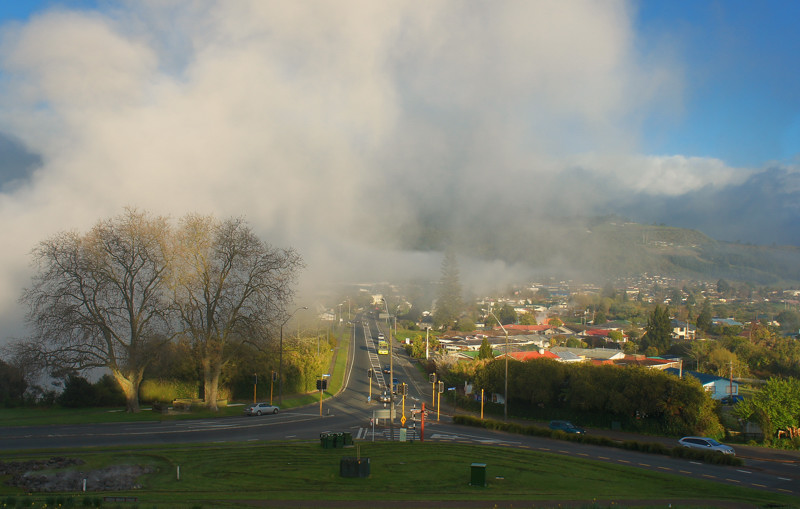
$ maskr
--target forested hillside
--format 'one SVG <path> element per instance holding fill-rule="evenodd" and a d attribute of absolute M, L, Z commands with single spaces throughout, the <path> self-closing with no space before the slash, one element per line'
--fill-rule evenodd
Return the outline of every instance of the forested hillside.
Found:
<path fill-rule="evenodd" d="M 530 266 L 532 271 L 540 274 L 596 280 L 650 273 L 676 277 L 715 280 L 722 278 L 764 285 L 791 285 L 800 283 L 800 248 L 795 246 L 759 246 L 718 241 L 698 231 L 659 225 L 644 225 L 613 216 L 598 218 L 550 218 L 540 221 L 527 221 L 518 217 L 507 218 L 501 223 L 474 222 L 470 227 L 451 227 L 429 222 L 424 229 L 401 229 L 401 241 L 405 247 L 426 250 L 443 248 L 444 238 L 453 238 L 461 253 L 474 257 Z"/>

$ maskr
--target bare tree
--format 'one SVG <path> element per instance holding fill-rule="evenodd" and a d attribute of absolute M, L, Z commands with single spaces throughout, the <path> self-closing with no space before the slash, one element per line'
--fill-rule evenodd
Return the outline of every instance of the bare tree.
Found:
<path fill-rule="evenodd" d="M 127 208 L 123 214 L 100 222 L 84 235 L 74 232 L 62 232 L 42 242 L 32 253 L 39 272 L 34 275 L 32 287 L 24 290 L 21 299 L 29 308 L 28 321 L 35 330 L 28 343 L 39 351 L 51 369 L 68 368 L 84 369 L 98 367 L 107 368 L 119 383 L 127 398 L 127 411 L 139 411 L 138 393 L 144 370 L 153 352 L 170 337 L 170 320 L 166 314 L 170 307 L 167 300 L 166 272 L 169 264 L 169 227 L 166 218 L 152 216 Z"/>
<path fill-rule="evenodd" d="M 297 270 L 303 266 L 300 256 L 293 249 L 280 249 L 269 246 L 257 238 L 241 218 L 220 221 L 208 216 L 190 215 L 182 219 L 178 234 L 179 255 L 176 259 L 174 275 L 175 303 L 179 312 L 184 332 L 191 340 L 203 371 L 204 383 L 204 399 L 208 408 L 216 410 L 219 380 L 223 367 L 235 354 L 237 346 L 263 338 L 272 325 L 285 314 L 285 307 L 292 299 Z"/>

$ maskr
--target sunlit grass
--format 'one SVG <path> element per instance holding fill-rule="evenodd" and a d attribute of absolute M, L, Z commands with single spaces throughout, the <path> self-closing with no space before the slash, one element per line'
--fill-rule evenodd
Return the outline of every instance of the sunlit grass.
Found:
<path fill-rule="evenodd" d="M 124 449 L 60 451 L 59 455 L 84 459 L 86 463 L 76 469 L 98 468 L 112 464 L 148 465 L 154 471 L 141 477 L 142 489 L 118 494 L 138 497 L 140 504 L 165 507 L 230 507 L 243 500 L 351 500 L 355 501 L 426 500 L 434 507 L 437 500 L 553 500 L 574 501 L 648 499 L 671 501 L 686 499 L 740 502 L 754 505 L 781 504 L 788 507 L 797 506 L 799 499 L 740 487 L 654 472 L 607 463 L 519 449 L 435 443 L 363 442 L 350 449 L 324 449 L 317 443 L 283 442 L 259 442 L 250 444 L 240 444 L 150 447 Z M 370 459 L 370 476 L 366 478 L 343 478 L 338 474 L 341 457 L 358 455 Z M 470 487 L 471 464 L 486 463 L 487 487 Z M 20 496 L 20 491 L 2 485 L 0 494 Z M 35 453 L 19 453 L 7 459 L 27 459 Z"/>

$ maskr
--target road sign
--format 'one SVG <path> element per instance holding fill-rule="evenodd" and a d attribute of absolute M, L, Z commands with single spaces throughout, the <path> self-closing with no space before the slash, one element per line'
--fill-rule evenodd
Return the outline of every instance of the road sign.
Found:
<path fill-rule="evenodd" d="M 407 417 L 403 416 L 401 418 L 401 426 L 404 426 L 406 422 L 406 418 Z"/>

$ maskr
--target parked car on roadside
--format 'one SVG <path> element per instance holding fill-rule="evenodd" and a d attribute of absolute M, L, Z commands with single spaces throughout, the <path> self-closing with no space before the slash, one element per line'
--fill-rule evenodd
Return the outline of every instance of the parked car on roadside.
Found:
<path fill-rule="evenodd" d="M 586 433 L 584 429 L 575 425 L 569 421 L 558 420 L 554 420 L 549 422 L 549 429 L 554 430 L 562 431 L 566 433 L 575 434 L 584 434 Z"/>
<path fill-rule="evenodd" d="M 730 395 L 723 397 L 720 401 L 721 403 L 725 405 L 733 405 L 739 402 L 743 401 L 743 397 L 739 395 Z"/>
<path fill-rule="evenodd" d="M 729 455 L 735 455 L 735 452 L 733 448 L 727 445 L 721 443 L 712 438 L 706 437 L 699 437 L 687 436 L 689 437 L 684 437 L 679 440 L 679 444 L 684 447 L 692 449 L 716 452 Z"/>
<path fill-rule="evenodd" d="M 277 414 L 279 411 L 279 407 L 268 403 L 257 403 L 244 408 L 244 414 L 248 416 L 260 416 L 264 414 Z"/>

